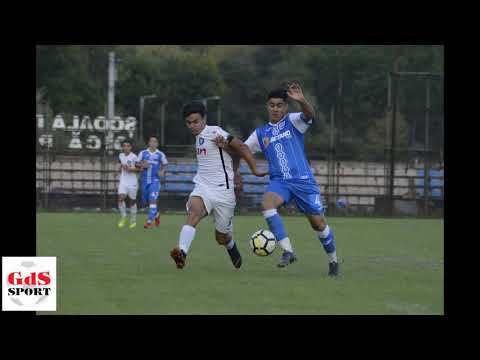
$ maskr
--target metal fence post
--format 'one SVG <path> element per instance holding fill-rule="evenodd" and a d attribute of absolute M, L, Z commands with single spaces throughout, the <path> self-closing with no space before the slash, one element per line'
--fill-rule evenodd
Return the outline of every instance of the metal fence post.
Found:
<path fill-rule="evenodd" d="M 425 153 L 424 170 L 424 215 L 428 217 L 429 211 L 429 203 L 430 181 L 430 177 L 429 173 L 430 169 L 430 154 L 429 133 L 430 111 L 430 77 L 427 77 L 426 82 L 426 97 L 425 120 L 425 145 L 424 149 Z"/>

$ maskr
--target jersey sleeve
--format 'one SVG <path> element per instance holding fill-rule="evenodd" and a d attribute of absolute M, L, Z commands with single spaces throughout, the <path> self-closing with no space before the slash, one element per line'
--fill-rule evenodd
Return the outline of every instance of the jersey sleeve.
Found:
<path fill-rule="evenodd" d="M 307 119 L 302 111 L 297 113 L 291 113 L 289 114 L 289 118 L 293 125 L 297 130 L 303 134 L 303 132 L 304 134 L 313 122 L 313 118 L 311 119 Z"/>
<path fill-rule="evenodd" d="M 216 126 L 214 130 L 214 136 L 221 135 L 226 141 L 230 135 L 229 133 L 220 127 Z"/>
<path fill-rule="evenodd" d="M 247 145 L 252 153 L 256 153 L 261 151 L 261 149 L 260 145 L 256 131 L 254 131 L 244 143 Z"/>
<path fill-rule="evenodd" d="M 162 152 L 161 153 L 161 164 L 165 166 L 166 164 L 167 166 L 168 162 L 166 155 Z"/>

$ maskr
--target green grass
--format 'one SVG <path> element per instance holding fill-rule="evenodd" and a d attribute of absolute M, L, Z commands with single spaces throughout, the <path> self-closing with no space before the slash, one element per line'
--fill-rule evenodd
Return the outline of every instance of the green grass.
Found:
<path fill-rule="evenodd" d="M 234 269 L 224 248 L 217 245 L 213 237 L 214 231 L 211 219 L 205 219 L 199 226 L 184 269 L 177 270 L 169 256 L 170 249 L 177 244 L 179 231 L 186 217 L 179 215 L 162 215 L 161 227 L 146 231 L 141 225 L 145 215 L 139 215 L 139 226 L 133 230 L 116 228 L 117 216 L 113 214 L 64 214 L 42 213 L 37 215 L 37 256 L 57 256 L 57 312 L 41 312 L 41 314 L 443 314 L 443 224 L 442 220 L 341 218 L 329 218 L 329 224 L 335 232 L 339 258 L 345 262 L 341 264 L 342 276 L 337 279 L 326 278 L 327 260 L 322 247 L 303 217 L 284 217 L 284 222 L 300 261 L 284 269 L 275 268 L 281 252 L 278 247 L 272 256 L 264 258 L 251 254 L 248 244 L 250 234 L 266 226 L 261 216 L 239 216 L 234 218 L 234 235 L 244 259 L 241 270 Z"/>

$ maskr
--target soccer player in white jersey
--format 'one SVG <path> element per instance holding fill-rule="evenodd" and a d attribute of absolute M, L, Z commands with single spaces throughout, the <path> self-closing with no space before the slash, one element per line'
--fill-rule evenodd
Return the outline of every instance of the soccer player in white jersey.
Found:
<path fill-rule="evenodd" d="M 188 128 L 196 140 L 196 153 L 198 165 L 197 175 L 193 179 L 195 186 L 189 197 L 186 206 L 188 214 L 185 225 L 181 229 L 178 246 L 171 251 L 171 257 L 175 261 L 177 268 L 182 269 L 185 265 L 187 254 L 196 232 L 196 227 L 204 217 L 213 214 L 215 229 L 215 238 L 219 245 L 224 245 L 235 268 L 240 268 L 242 261 L 240 254 L 233 238 L 233 219 L 236 202 L 234 187 L 234 172 L 232 159 L 229 153 L 224 151 L 215 144 L 215 138 L 220 135 L 229 146 L 233 150 L 247 162 L 253 174 L 260 177 L 264 176 L 268 173 L 257 171 L 255 161 L 251 152 L 243 142 L 231 135 L 218 126 L 210 126 L 206 125 L 204 105 L 200 103 L 193 103 L 186 106 L 183 113 Z"/>
<path fill-rule="evenodd" d="M 312 124 L 315 114 L 313 108 L 305 98 L 299 83 L 295 81 L 290 83 L 287 89 L 277 89 L 270 92 L 267 101 L 267 108 L 270 122 L 256 129 L 245 142 L 252 152 L 263 152 L 269 164 L 270 181 L 262 201 L 263 214 L 271 232 L 275 235 L 277 241 L 284 251 L 278 266 L 283 268 L 297 260 L 277 208 L 287 204 L 290 200 L 294 200 L 299 211 L 305 214 L 324 249 L 329 261 L 328 276 L 336 276 L 340 273 L 336 253 L 336 245 L 333 232 L 327 224 L 321 199 L 320 189 L 311 171 L 304 149 L 304 134 Z M 287 100 L 288 96 L 300 105 L 302 112 L 289 113 Z M 227 149 L 229 145 L 219 137 L 216 142 L 220 146 Z"/>
<path fill-rule="evenodd" d="M 129 228 L 131 229 L 136 226 L 136 220 L 137 210 L 136 199 L 138 188 L 137 172 L 141 170 L 135 166 L 138 160 L 137 156 L 132 151 L 132 145 L 130 141 L 127 140 L 122 143 L 122 151 L 119 155 L 120 169 L 119 168 L 120 173 L 118 189 L 118 204 L 121 217 L 120 221 L 118 223 L 118 228 L 123 228 L 127 222 L 127 217 L 126 198 L 130 198 L 130 223 Z"/>

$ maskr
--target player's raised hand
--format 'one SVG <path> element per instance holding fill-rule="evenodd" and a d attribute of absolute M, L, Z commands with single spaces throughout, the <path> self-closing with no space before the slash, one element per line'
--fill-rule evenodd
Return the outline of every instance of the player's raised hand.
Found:
<path fill-rule="evenodd" d="M 227 141 L 225 140 L 223 136 L 219 135 L 213 140 L 216 145 L 221 148 L 226 148 L 228 145 Z"/>
<path fill-rule="evenodd" d="M 288 84 L 287 92 L 288 96 L 294 100 L 298 101 L 302 101 L 305 99 L 299 82 L 297 81 L 293 81 Z"/>

